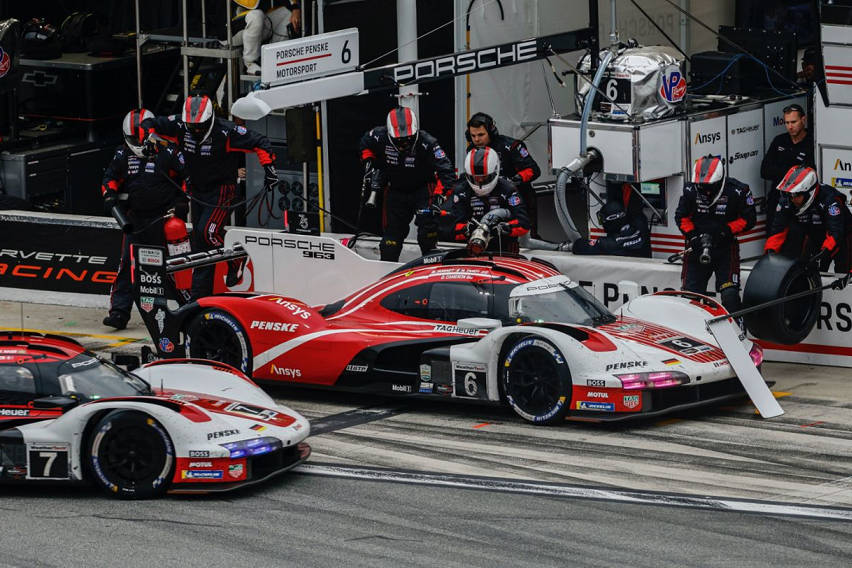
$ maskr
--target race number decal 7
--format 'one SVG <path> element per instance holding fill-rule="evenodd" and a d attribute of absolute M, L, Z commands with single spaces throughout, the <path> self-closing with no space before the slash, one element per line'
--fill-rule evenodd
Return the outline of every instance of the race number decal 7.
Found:
<path fill-rule="evenodd" d="M 28 446 L 28 456 L 27 479 L 69 479 L 69 449 L 68 445 L 62 444 L 32 444 Z"/>

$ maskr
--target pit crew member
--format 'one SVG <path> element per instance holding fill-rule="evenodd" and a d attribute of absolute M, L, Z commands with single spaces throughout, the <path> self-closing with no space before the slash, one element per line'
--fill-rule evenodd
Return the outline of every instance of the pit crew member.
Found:
<path fill-rule="evenodd" d="M 154 114 L 144 108 L 132 110 L 125 116 L 122 127 L 124 143 L 117 148 L 113 157 L 105 172 L 101 188 L 106 212 L 111 215 L 114 208 L 119 206 L 129 222 L 124 231 L 121 256 L 116 278 L 111 287 L 109 315 L 103 319 L 103 325 L 124 330 L 129 320 L 133 303 L 130 269 L 130 256 L 129 249 L 131 244 L 149 244 L 166 247 L 164 231 L 165 215 L 170 208 L 174 207 L 176 199 L 183 199 L 181 188 L 185 189 L 186 176 L 185 159 L 177 147 L 171 144 L 156 153 L 148 153 L 145 146 L 147 134 L 140 124 L 145 120 L 153 118 Z M 119 201 L 119 196 L 127 198 Z"/>
<path fill-rule="evenodd" d="M 467 153 L 464 163 L 464 179 L 459 181 L 453 189 L 450 214 L 455 224 L 455 241 L 466 241 L 470 235 L 472 220 L 480 221 L 489 211 L 501 208 L 509 210 L 511 218 L 496 225 L 492 230 L 495 237 L 490 240 L 486 250 L 518 253 L 519 247 L 518 238 L 529 231 L 530 223 L 525 205 L 517 187 L 511 182 L 499 176 L 501 164 L 499 154 L 490 147 L 475 147 Z"/>
<path fill-rule="evenodd" d="M 598 213 L 598 220 L 606 232 L 606 236 L 598 239 L 577 239 L 572 246 L 572 253 L 582 255 L 616 255 L 651 258 L 651 248 L 649 234 L 628 217 L 623 206 L 620 202 L 614 200 L 606 203 Z"/>
<path fill-rule="evenodd" d="M 241 155 L 254 152 L 265 171 L 264 189 L 272 192 L 279 181 L 274 163 L 275 158 L 268 139 L 263 135 L 214 116 L 213 102 L 205 95 L 191 95 L 185 100 L 180 118 L 175 115 L 154 117 L 143 122 L 143 128 L 155 130 L 156 134 L 178 145 L 185 157 L 188 173 L 192 180 L 192 247 L 194 251 L 204 251 L 223 246 L 225 227 L 230 211 L 229 207 L 236 194 L 237 173 Z M 212 294 L 215 267 L 209 266 L 193 270 L 192 300 Z M 232 286 L 239 281 L 242 269 L 241 260 L 229 262 L 227 285 Z"/>
<path fill-rule="evenodd" d="M 436 139 L 424 130 L 419 130 L 416 116 L 410 108 L 398 107 L 388 113 L 385 127 L 377 126 L 365 134 L 360 141 L 361 161 L 367 176 L 372 179 L 371 186 L 384 188 L 383 210 L 384 228 L 380 248 L 381 260 L 398 261 L 412 219 L 417 211 L 428 211 L 432 205 L 438 206 L 443 205 L 445 189 L 451 187 L 456 179 L 453 165 Z M 417 239 L 423 255 L 435 248 L 438 238 L 438 216 L 429 213 L 416 215 Z"/>
<path fill-rule="evenodd" d="M 532 237 L 538 238 L 537 221 L 537 203 L 536 194 L 531 183 L 539 177 L 541 173 L 540 168 L 530 154 L 524 142 L 499 133 L 494 119 L 488 114 L 481 112 L 477 112 L 468 121 L 465 136 L 468 143 L 467 150 L 469 151 L 475 147 L 490 147 L 498 152 L 500 158 L 502 171 L 501 175 L 508 178 L 516 185 L 525 204 L 530 220 Z"/>
<path fill-rule="evenodd" d="M 799 104 L 791 104 L 783 109 L 783 115 L 786 132 L 775 137 L 770 144 L 761 164 L 761 177 L 771 182 L 771 188 L 766 197 L 766 211 L 767 235 L 769 235 L 779 198 L 778 185 L 792 166 L 798 165 L 815 168 L 814 153 L 814 141 L 812 135 L 807 129 L 807 120 L 804 109 Z"/>
<path fill-rule="evenodd" d="M 781 252 L 790 257 L 808 259 L 820 270 L 827 270 L 833 258 L 835 273 L 848 273 L 850 269 L 850 253 L 852 246 L 852 215 L 846 205 L 844 196 L 833 187 L 819 183 L 815 170 L 809 167 L 793 166 L 778 186 L 781 196 L 765 248 L 766 252 Z"/>
<path fill-rule="evenodd" d="M 674 216 L 678 225 L 685 238 L 688 251 L 683 257 L 682 286 L 684 290 L 705 294 L 711 274 L 715 274 L 716 291 L 720 293 L 721 304 L 731 313 L 741 308 L 739 241 L 734 237 L 754 227 L 756 216 L 753 197 L 747 185 L 726 175 L 725 167 L 719 157 L 707 155 L 695 161 L 689 181 L 685 185 Z"/>

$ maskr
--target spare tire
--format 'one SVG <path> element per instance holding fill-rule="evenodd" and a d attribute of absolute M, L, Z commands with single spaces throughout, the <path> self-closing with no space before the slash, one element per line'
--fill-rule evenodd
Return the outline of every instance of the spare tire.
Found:
<path fill-rule="evenodd" d="M 791 301 L 777 304 L 745 315 L 744 319 L 747 329 L 754 337 L 771 342 L 788 345 L 799 343 L 810 333 L 816 323 L 822 298 L 821 281 L 819 273 L 808 270 L 805 262 L 776 254 L 767 254 L 759 260 L 748 277 L 743 295 L 743 307 L 747 308 L 809 290 L 816 290 L 813 294 Z"/>

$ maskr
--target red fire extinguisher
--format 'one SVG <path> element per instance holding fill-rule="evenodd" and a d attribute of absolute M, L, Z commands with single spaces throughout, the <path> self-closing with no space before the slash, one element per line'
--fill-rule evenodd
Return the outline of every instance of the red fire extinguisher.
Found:
<path fill-rule="evenodd" d="M 191 252 L 190 240 L 187 231 L 185 222 L 177 216 L 171 215 L 166 221 L 164 225 L 164 233 L 166 240 L 168 253 L 170 257 Z M 175 285 L 178 291 L 190 291 L 192 284 L 192 269 L 186 269 L 174 273 L 174 277 Z"/>

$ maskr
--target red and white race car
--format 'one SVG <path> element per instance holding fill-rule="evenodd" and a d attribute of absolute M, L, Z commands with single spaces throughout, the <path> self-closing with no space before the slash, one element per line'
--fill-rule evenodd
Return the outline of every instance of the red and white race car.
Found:
<path fill-rule="evenodd" d="M 296 412 L 278 405 L 239 370 L 213 361 L 188 360 L 158 361 L 128 372 L 90 352 L 74 340 L 59 336 L 20 332 L 0 333 L 0 483 L 93 482 L 115 497 L 133 499 L 153 497 L 168 491 L 175 493 L 222 491 L 256 483 L 288 470 L 307 459 L 311 448 L 303 441 L 311 431 L 308 421 Z"/>
<path fill-rule="evenodd" d="M 654 415 L 745 396 L 745 390 L 705 324 L 707 319 L 728 313 L 712 299 L 691 293 L 668 292 L 635 298 L 614 315 L 582 287 L 544 261 L 502 256 L 467 258 L 463 250 L 430 254 L 400 267 L 338 301 L 316 306 L 279 294 L 245 292 L 210 296 L 174 311 L 167 309 L 163 298 L 150 298 L 140 307 L 162 358 L 182 354 L 224 361 L 260 381 L 272 381 L 295 385 L 508 404 L 521 417 L 536 424 L 554 423 L 566 418 L 603 421 Z M 166 276 L 162 262 L 136 265 L 137 280 L 162 282 Z M 743 336 L 739 339 L 756 365 L 761 363 L 761 349 Z M 141 250 L 143 258 L 156 259 L 157 255 Z M 339 274 L 338 279 L 355 278 L 354 274 Z"/>

